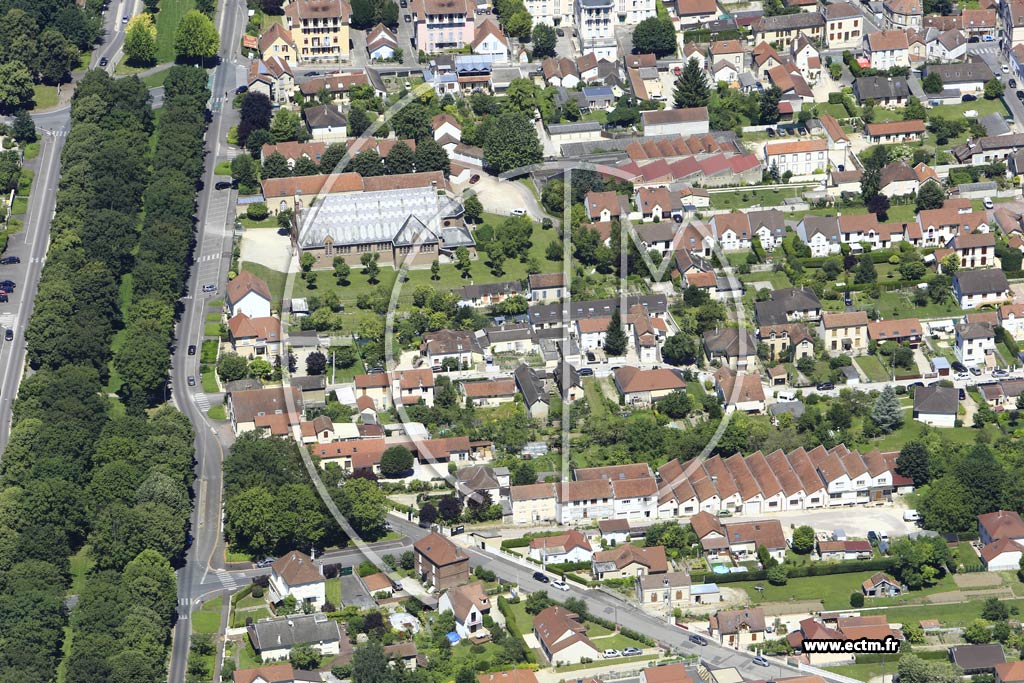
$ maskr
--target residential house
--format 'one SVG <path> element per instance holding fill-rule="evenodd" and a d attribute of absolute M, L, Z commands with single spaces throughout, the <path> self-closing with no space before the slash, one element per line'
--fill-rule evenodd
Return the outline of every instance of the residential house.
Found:
<path fill-rule="evenodd" d="M 312 683 L 320 681 L 319 672 L 311 671 L 295 670 L 290 663 L 286 662 L 245 669 L 237 669 L 232 672 L 233 683 Z"/>
<path fill-rule="evenodd" d="M 581 376 L 578 370 L 570 363 L 560 362 L 553 371 L 552 375 L 561 397 L 564 402 L 571 404 L 583 396 L 583 388 Z"/>
<path fill-rule="evenodd" d="M 979 515 L 977 520 L 980 542 L 984 545 L 1003 539 L 1008 539 L 1016 541 L 1024 541 L 1024 522 L 1016 511 L 999 510 L 994 512 Z"/>
<path fill-rule="evenodd" d="M 819 51 L 806 36 L 801 34 L 790 44 L 790 55 L 793 62 L 799 70 L 800 75 L 808 82 L 817 82 L 821 75 L 822 64 Z"/>
<path fill-rule="evenodd" d="M 482 637 L 489 637 L 489 633 L 483 624 L 483 618 L 491 614 L 491 603 L 482 583 L 477 581 L 465 585 L 449 588 L 440 598 L 438 602 L 438 613 L 443 614 L 451 611 L 455 617 L 456 631 L 461 638 L 476 639 Z"/>
<path fill-rule="evenodd" d="M 519 281 L 507 281 L 503 282 L 467 285 L 454 291 L 459 297 L 459 306 L 467 306 L 475 308 L 489 307 L 501 303 L 510 297 L 523 296 L 523 287 Z"/>
<path fill-rule="evenodd" d="M 575 529 L 571 529 L 565 533 L 552 536 L 540 536 L 531 540 L 528 553 L 530 557 L 544 565 L 583 562 L 590 562 L 594 553 L 592 546 L 585 536 Z"/>
<path fill-rule="evenodd" d="M 996 305 L 1004 303 L 1010 296 L 1010 287 L 1004 272 L 1000 269 L 990 268 L 958 272 L 953 275 L 953 292 L 961 309 L 971 309 L 986 305 Z"/>
<path fill-rule="evenodd" d="M 995 665 L 995 683 L 1024 683 L 1024 661 L 1015 661 Z"/>
<path fill-rule="evenodd" d="M 246 270 L 242 270 L 236 277 L 227 283 L 225 301 L 229 317 L 232 318 L 241 313 L 251 318 L 266 318 L 271 316 L 271 297 L 269 288 L 266 282 Z"/>
<path fill-rule="evenodd" d="M 928 30 L 927 50 L 927 54 L 930 59 L 936 59 L 942 62 L 952 62 L 962 60 L 967 54 L 968 39 L 959 29 L 951 29 L 938 33 Z"/>
<path fill-rule="evenodd" d="M 433 368 L 443 367 L 446 361 L 450 364 L 455 363 L 457 368 L 471 367 L 482 360 L 482 351 L 476 338 L 472 333 L 461 330 L 441 330 L 434 332 L 429 332 L 422 335 L 421 353 Z"/>
<path fill-rule="evenodd" d="M 771 557 L 780 562 L 784 561 L 787 548 L 786 538 L 781 524 L 778 520 L 730 523 L 724 525 L 725 535 L 731 554 L 738 559 L 753 558 L 757 556 L 757 547 L 765 547 Z"/>
<path fill-rule="evenodd" d="M 844 541 L 817 541 L 817 549 L 820 559 L 824 561 L 838 561 L 864 559 L 870 559 L 873 553 L 871 543 L 867 541 L 857 541 L 848 540 Z"/>
<path fill-rule="evenodd" d="M 606 545 L 613 547 L 629 542 L 631 531 L 630 522 L 626 519 L 605 519 L 598 522 L 598 528 L 601 539 Z"/>
<path fill-rule="evenodd" d="M 914 394 L 913 419 L 931 426 L 951 428 L 955 426 L 959 404 L 958 389 L 952 387 L 926 386 L 917 388 Z"/>
<path fill-rule="evenodd" d="M 304 109 L 303 113 L 308 131 L 314 140 L 327 143 L 344 142 L 347 138 L 347 119 L 340 110 L 341 106 L 329 105 L 317 105 Z"/>
<path fill-rule="evenodd" d="M 469 581 L 469 558 L 463 549 L 457 546 L 448 539 L 435 532 L 431 533 L 413 544 L 416 572 L 423 582 L 437 590 L 453 588 Z"/>
<path fill-rule="evenodd" d="M 614 0 L 590 0 L 586 2 L 573 2 L 575 28 L 581 44 L 601 59 L 616 60 L 617 52 L 612 15 L 615 11 L 616 7 Z"/>
<path fill-rule="evenodd" d="M 339 623 L 329 618 L 323 612 L 313 614 L 298 614 L 260 620 L 246 626 L 249 640 L 257 654 L 265 661 L 270 661 L 288 658 L 293 648 L 308 645 L 322 656 L 337 655 L 340 651 L 341 629 Z"/>
<path fill-rule="evenodd" d="M 533 634 L 546 660 L 554 666 L 580 663 L 582 660 L 595 661 L 600 658 L 601 652 L 593 642 L 586 636 L 586 628 L 575 613 L 571 612 L 560 606 L 551 606 L 543 610 L 533 618 Z"/>
<path fill-rule="evenodd" d="M 996 265 L 995 258 L 995 239 L 993 233 L 960 233 L 955 235 L 946 246 L 956 253 L 960 261 L 960 269 L 966 269 L 993 267 Z"/>
<path fill-rule="evenodd" d="M 389 60 L 394 59 L 398 48 L 398 40 L 397 36 L 393 31 L 383 24 L 378 24 L 366 34 L 366 48 L 371 60 Z"/>
<path fill-rule="evenodd" d="M 862 592 L 868 597 L 893 597 L 902 594 L 903 588 L 901 584 L 891 576 L 883 572 L 877 572 L 862 583 Z"/>
<path fill-rule="evenodd" d="M 676 0 L 675 6 L 676 14 L 679 20 L 679 28 L 699 26 L 716 19 L 719 14 L 719 10 L 716 0 Z"/>
<path fill-rule="evenodd" d="M 471 46 L 473 54 L 488 56 L 496 63 L 508 62 L 510 49 L 508 39 L 496 21 L 487 16 L 477 27 Z"/>
<path fill-rule="evenodd" d="M 796 227 L 797 234 L 803 243 L 810 247 L 812 257 L 818 258 L 841 252 L 841 248 L 838 218 L 828 216 L 817 216 L 809 214 L 803 217 Z"/>
<path fill-rule="evenodd" d="M 821 11 L 824 15 L 826 24 L 824 37 L 830 50 L 841 50 L 852 49 L 860 46 L 863 33 L 863 17 L 859 8 L 852 3 L 846 2 L 835 2 L 824 6 Z"/>
<path fill-rule="evenodd" d="M 996 77 L 990 68 L 984 61 L 950 64 L 930 64 L 925 66 L 923 72 L 923 78 L 934 73 L 939 75 L 946 90 L 954 90 L 963 93 L 976 93 L 983 90 L 985 83 Z M 906 0 L 910 2 L 918 2 L 918 0 Z"/>
<path fill-rule="evenodd" d="M 542 273 L 529 275 L 528 280 L 528 297 L 530 301 L 537 302 L 559 300 L 564 297 L 565 287 L 564 274 L 560 272 L 555 273 Z"/>
<path fill-rule="evenodd" d="M 265 95 L 273 104 L 280 105 L 288 103 L 295 89 L 295 80 L 291 68 L 285 58 L 277 56 L 272 56 L 267 59 L 253 60 L 250 64 L 247 82 L 249 91 Z"/>
<path fill-rule="evenodd" d="M 641 213 L 643 221 L 651 221 L 658 222 L 670 220 L 673 215 L 681 216 L 681 203 L 677 194 L 670 192 L 666 187 L 654 188 L 641 187 L 636 192 L 635 199 L 637 210 Z M 664 251 L 671 251 L 671 238 L 669 238 L 669 248 Z"/>
<path fill-rule="evenodd" d="M 638 547 L 627 543 L 610 549 L 593 553 L 592 560 L 592 575 L 598 580 L 617 578 L 631 578 L 653 574 L 662 574 L 668 571 L 668 563 L 663 546 Z"/>
<path fill-rule="evenodd" d="M 688 606 L 691 602 L 691 582 L 690 575 L 684 571 L 639 576 L 635 578 L 636 600 L 645 611 L 661 615 L 673 614 L 674 609 Z M 672 678 L 656 678 L 654 674 L 644 676 L 649 669 L 641 671 L 641 681 L 645 680 L 649 683 L 691 683 L 691 679 L 683 673 L 681 678 L 678 669 L 685 669 L 685 664 L 680 663 L 651 668 L 656 670 L 665 669 L 673 669 L 665 674 Z"/>
<path fill-rule="evenodd" d="M 795 14 L 768 16 L 763 16 L 756 18 L 751 27 L 751 37 L 755 45 L 761 42 L 781 45 L 782 48 L 788 48 L 789 44 L 799 35 L 803 34 L 812 39 L 823 40 L 825 33 L 825 18 L 818 12 L 801 12 Z"/>
<path fill-rule="evenodd" d="M 776 169 L 781 174 L 789 172 L 796 176 L 810 175 L 816 173 L 824 173 L 828 166 L 827 142 L 823 139 L 817 138 L 783 142 L 767 143 L 764 148 L 765 162 L 767 167 Z"/>
<path fill-rule="evenodd" d="M 508 477 L 503 474 L 500 478 L 495 469 L 485 465 L 474 465 L 457 470 L 456 476 L 455 489 L 460 499 L 473 498 L 495 502 L 499 500 L 502 488 L 507 489 L 509 484 Z"/>
<path fill-rule="evenodd" d="M 870 144 L 900 144 L 908 142 L 915 142 L 920 140 L 925 131 L 924 121 L 919 120 L 873 123 L 865 124 L 865 137 Z M 901 160 L 904 165 L 907 163 Z"/>
<path fill-rule="evenodd" d="M 910 67 L 910 59 L 909 45 L 906 29 L 895 29 L 891 30 L 869 33 L 864 35 L 864 44 L 863 55 L 873 69 L 886 70 L 893 67 Z"/>
<path fill-rule="evenodd" d="M 460 388 L 463 395 L 474 405 L 480 407 L 494 407 L 514 401 L 516 393 L 516 381 L 511 378 L 465 382 L 461 383 Z"/>
<path fill-rule="evenodd" d="M 351 5 L 345 0 L 292 0 L 284 7 L 284 12 L 287 28 L 295 42 L 299 62 L 304 64 L 311 63 L 338 63 L 349 58 L 349 28 Z"/>
<path fill-rule="evenodd" d="M 887 108 L 895 108 L 904 106 L 907 100 L 912 94 L 906 78 L 899 77 L 866 76 L 857 78 L 854 82 L 854 93 L 859 103 L 863 103 L 869 99 L 873 100 L 877 105 Z"/>
<path fill-rule="evenodd" d="M 525 364 L 520 364 L 513 373 L 514 385 L 523 396 L 527 411 L 532 419 L 546 419 L 550 405 L 550 397 L 542 379 L 536 370 Z"/>
<path fill-rule="evenodd" d="M 720 611 L 712 615 L 709 620 L 709 631 L 712 637 L 722 645 L 745 651 L 748 646 L 756 644 L 765 640 L 765 616 L 762 608 L 748 608 L 739 610 Z"/>
<path fill-rule="evenodd" d="M 869 339 L 868 334 L 868 317 L 865 311 L 855 311 L 846 313 L 831 313 L 827 312 L 822 314 L 821 335 L 827 351 L 852 355 L 860 355 L 867 352 Z"/>
<path fill-rule="evenodd" d="M 408 370 L 395 372 L 392 376 L 392 389 L 391 393 L 392 399 L 396 404 L 407 405 L 413 405 L 421 402 L 431 408 L 434 404 L 434 391 L 435 385 L 433 369 L 429 368 Z"/>
<path fill-rule="evenodd" d="M 710 361 L 717 360 L 727 367 L 737 370 L 753 369 L 756 365 L 757 343 L 752 333 L 746 328 L 725 327 L 706 331 L 703 335 L 703 344 L 705 353 Z"/>
<path fill-rule="evenodd" d="M 612 372 L 615 384 L 626 403 L 632 405 L 649 405 L 675 391 L 685 390 L 686 384 L 675 370 L 664 368 L 643 370 L 630 366 L 623 366 Z"/>
<path fill-rule="evenodd" d="M 475 36 L 475 8 L 466 0 L 411 0 L 410 9 L 413 20 L 413 46 L 429 54 L 449 49 L 460 49 L 472 43 Z"/>
<path fill-rule="evenodd" d="M 955 159 L 960 163 L 969 163 L 973 165 L 986 165 L 994 162 L 1008 160 L 1013 166 L 1015 154 L 1024 147 L 1024 134 L 1010 134 L 1008 135 L 988 136 L 974 139 L 964 144 L 953 148 L 952 153 Z"/>
<path fill-rule="evenodd" d="M 301 392 L 297 387 L 277 388 L 236 391 L 228 395 L 228 416 L 236 435 L 258 429 L 268 430 L 275 435 L 290 435 L 292 428 L 299 426 L 303 409 Z"/>
<path fill-rule="evenodd" d="M 968 677 L 981 674 L 994 674 L 997 665 L 1006 663 L 1006 659 L 1002 644 L 997 643 L 991 644 L 979 644 L 954 646 L 950 648 L 949 654 L 953 664 Z"/>
<path fill-rule="evenodd" d="M 269 588 L 271 600 L 276 603 L 291 595 L 300 606 L 308 606 L 315 610 L 323 609 L 325 601 L 326 580 L 320 568 L 311 557 L 297 550 L 293 550 L 277 560 L 271 566 L 271 571 Z"/>
<path fill-rule="evenodd" d="M 771 300 L 755 303 L 755 315 L 759 325 L 775 325 L 801 321 L 816 322 L 820 319 L 822 310 L 820 301 L 812 289 L 804 287 L 773 290 Z"/>
<path fill-rule="evenodd" d="M 557 521 L 557 504 L 556 485 L 552 483 L 541 483 L 517 486 L 511 486 L 509 496 L 512 509 L 512 520 L 514 524 L 531 524 L 553 522 Z"/>
<path fill-rule="evenodd" d="M 765 402 L 765 396 L 759 375 L 755 373 L 738 373 L 728 367 L 721 367 L 714 373 L 716 390 L 720 401 L 725 407 L 727 413 L 736 410 L 749 413 L 759 413 L 764 410 Z"/>
<path fill-rule="evenodd" d="M 750 249 L 752 242 L 752 235 L 748 213 L 737 211 L 725 214 L 716 214 L 711 221 L 711 228 L 716 240 L 723 251 L 733 251 Z"/>
<path fill-rule="evenodd" d="M 525 669 L 519 668 L 493 673 L 485 673 L 477 675 L 477 683 L 538 683 L 535 672 L 531 669 Z"/>
<path fill-rule="evenodd" d="M 749 211 L 745 214 L 747 218 L 751 236 L 757 238 L 765 251 L 772 252 L 785 236 L 786 228 L 785 216 L 779 209 L 767 209 L 765 210 Z"/>
<path fill-rule="evenodd" d="M 912 195 L 919 191 L 921 186 L 928 182 L 932 182 L 941 187 L 941 183 L 933 169 L 922 162 L 912 168 L 904 160 L 899 160 L 886 165 L 883 169 L 880 178 L 880 191 L 889 198 Z M 901 240 L 905 235 L 906 229 L 900 223 L 899 234 Z M 913 225 L 910 230 L 918 227 Z"/>
<path fill-rule="evenodd" d="M 644 130 L 645 136 L 673 135 L 678 136 L 702 135 L 709 133 L 709 115 L 706 107 L 645 111 L 641 113 L 641 119 Z"/>
<path fill-rule="evenodd" d="M 911 348 L 915 348 L 921 343 L 923 327 L 919 319 L 909 318 L 904 319 L 897 319 L 873 321 L 868 321 L 868 337 L 870 341 L 874 341 L 880 344 L 890 340 L 900 344 L 908 344 Z"/>
<path fill-rule="evenodd" d="M 998 313 L 998 324 L 1016 340 L 1024 339 L 1024 304 L 1007 304 L 1000 307 Z"/>
<path fill-rule="evenodd" d="M 233 349 L 236 353 L 251 358 L 255 356 L 272 356 L 281 354 L 281 338 L 280 321 L 274 317 L 252 318 L 240 312 L 228 321 L 229 338 Z"/>
<path fill-rule="evenodd" d="M 767 346 L 769 351 L 769 359 L 773 361 L 797 361 L 801 358 L 814 355 L 814 347 L 813 338 L 805 325 L 794 323 L 792 324 L 766 325 L 758 327 L 758 342 Z"/>
<path fill-rule="evenodd" d="M 921 0 L 883 0 L 883 18 L 884 26 L 889 29 L 911 29 L 918 30 L 922 29 L 923 7 Z"/>
<path fill-rule="evenodd" d="M 261 58 L 267 60 L 273 57 L 280 58 L 293 67 L 298 64 L 298 57 L 295 43 L 291 32 L 280 23 L 274 21 L 270 26 L 259 38 L 258 46 Z"/>

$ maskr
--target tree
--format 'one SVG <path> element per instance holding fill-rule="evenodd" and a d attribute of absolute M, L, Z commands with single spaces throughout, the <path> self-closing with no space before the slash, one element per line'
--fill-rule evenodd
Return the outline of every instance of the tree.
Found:
<path fill-rule="evenodd" d="M 872 412 L 871 418 L 882 434 L 887 434 L 899 428 L 903 422 L 902 410 L 893 385 L 887 385 L 877 399 Z"/>
<path fill-rule="evenodd" d="M 462 273 L 462 277 L 466 278 L 470 277 L 471 262 L 468 248 L 461 246 L 456 249 L 456 268 Z"/>
<path fill-rule="evenodd" d="M 343 256 L 335 256 L 332 263 L 335 278 L 339 284 L 347 284 L 351 272 L 351 268 Z"/>
<path fill-rule="evenodd" d="M 804 525 L 794 529 L 792 539 L 792 548 L 795 553 L 802 554 L 810 553 L 814 549 L 815 541 L 815 533 L 812 527 Z"/>
<path fill-rule="evenodd" d="M 503 21 L 502 25 L 508 35 L 523 40 L 530 36 L 530 32 L 532 25 L 532 19 L 530 14 L 524 8 L 501 18 Z"/>
<path fill-rule="evenodd" d="M 273 178 L 288 177 L 292 175 L 292 171 L 283 155 L 276 151 L 263 160 L 262 169 L 262 177 L 265 179 Z"/>
<path fill-rule="evenodd" d="M 372 538 L 376 538 L 383 535 L 386 514 L 388 509 L 388 503 L 385 495 L 376 482 L 361 478 L 349 478 L 341 488 L 332 492 L 340 510 L 358 534 Z"/>
<path fill-rule="evenodd" d="M 529 614 L 536 615 L 548 607 L 552 605 L 552 601 L 545 591 L 536 591 L 528 595 L 524 607 L 525 611 Z"/>
<path fill-rule="evenodd" d="M 327 362 L 326 357 L 322 352 L 317 351 L 308 355 L 306 361 L 306 367 L 307 375 L 317 376 L 319 375 L 323 375 L 326 369 Z"/>
<path fill-rule="evenodd" d="M 867 200 L 867 207 L 869 212 L 876 214 L 879 221 L 883 221 L 887 219 L 887 212 L 890 207 L 890 199 L 884 194 L 878 193 Z"/>
<path fill-rule="evenodd" d="M 222 381 L 226 382 L 238 380 L 244 378 L 248 371 L 248 363 L 244 358 L 234 353 L 225 353 L 218 359 L 217 370 L 218 374 Z"/>
<path fill-rule="evenodd" d="M 474 192 L 465 197 L 463 203 L 465 218 L 471 222 L 478 223 L 483 213 L 483 206 Z"/>
<path fill-rule="evenodd" d="M 427 137 L 417 142 L 415 153 L 415 164 L 416 170 L 420 172 L 433 171 L 442 171 L 446 178 L 450 172 L 450 160 L 446 151 L 431 137 Z"/>
<path fill-rule="evenodd" d="M 10 61 L 0 65 L 0 113 L 12 112 L 29 108 L 33 102 L 34 94 L 32 75 L 26 66 L 21 61 Z"/>
<path fill-rule="evenodd" d="M 290 174 L 297 177 L 318 175 L 320 171 L 315 161 L 313 161 L 310 157 L 303 155 L 296 160 Z"/>
<path fill-rule="evenodd" d="M 451 495 L 442 497 L 438 505 L 438 514 L 440 519 L 448 523 L 452 523 L 458 520 L 462 510 L 462 503 L 454 496 Z"/>
<path fill-rule="evenodd" d="M 672 23 L 668 18 L 654 17 L 649 17 L 636 25 L 633 32 L 633 46 L 635 51 L 641 54 L 652 53 L 659 58 L 676 53 L 676 35 Z"/>
<path fill-rule="evenodd" d="M 981 613 L 981 618 L 990 622 L 1003 621 L 1009 619 L 1009 608 L 1001 601 L 997 598 L 991 597 L 986 599 L 983 605 Z"/>
<path fill-rule="evenodd" d="M 968 490 L 953 475 L 946 475 L 929 482 L 927 494 L 921 498 L 918 508 L 926 526 L 941 533 L 963 531 L 967 531 L 976 525 L 976 515 Z"/>
<path fill-rule="evenodd" d="M 309 671 L 317 669 L 320 664 L 320 654 L 310 645 L 305 644 L 294 647 L 289 654 L 289 661 L 294 668 Z"/>
<path fill-rule="evenodd" d="M 914 486 L 918 488 L 930 482 L 930 454 L 926 445 L 919 441 L 911 441 L 904 445 L 897 458 L 896 464 L 898 473 L 913 480 Z"/>
<path fill-rule="evenodd" d="M 415 155 L 413 151 L 403 140 L 399 140 L 393 146 L 385 158 L 384 165 L 387 174 L 394 175 L 411 173 L 415 170 Z"/>
<path fill-rule="evenodd" d="M 254 159 L 258 161 L 262 159 L 262 148 L 264 144 L 274 144 L 273 138 L 268 130 L 260 128 L 251 131 L 246 139 L 245 146 L 248 152 Z"/>
<path fill-rule="evenodd" d="M 608 325 L 605 337 L 604 345 L 604 349 L 608 356 L 620 356 L 625 353 L 628 341 L 624 330 L 621 321 L 620 313 L 617 309 L 613 314 Z"/>
<path fill-rule="evenodd" d="M 364 177 L 374 177 L 384 175 L 385 172 L 383 164 L 377 151 L 373 149 L 366 149 L 355 155 L 350 161 L 345 171 L 358 173 Z"/>
<path fill-rule="evenodd" d="M 413 455 L 408 449 L 403 446 L 394 446 L 385 450 L 381 457 L 380 467 L 382 476 L 386 478 L 399 478 L 412 470 L 414 462 Z"/>
<path fill-rule="evenodd" d="M 941 208 L 945 200 L 945 193 L 938 183 L 932 182 L 926 182 L 919 189 L 915 205 L 917 211 L 936 209 Z M 999 81 L 989 81 L 993 83 Z"/>
<path fill-rule="evenodd" d="M 28 112 L 21 110 L 16 113 L 15 119 L 12 125 L 12 134 L 17 141 L 22 144 L 29 144 L 37 141 L 38 137 L 36 128 L 34 122 Z"/>
<path fill-rule="evenodd" d="M 674 103 L 677 108 L 706 107 L 710 99 L 710 92 L 706 76 L 699 63 L 695 58 L 691 58 L 687 62 L 682 72 L 677 79 L 673 93 Z"/>
<path fill-rule="evenodd" d="M 204 60 L 215 56 L 219 50 L 220 44 L 220 39 L 213 21 L 208 16 L 197 10 L 190 10 L 179 21 L 175 35 L 174 46 L 177 56 L 189 59 L 199 59 Z"/>
<path fill-rule="evenodd" d="M 265 94 L 251 90 L 244 95 L 240 108 L 240 121 L 238 131 L 239 143 L 245 145 L 251 132 L 260 129 L 269 131 L 271 121 L 273 114 L 273 107 L 271 101 Z"/>
<path fill-rule="evenodd" d="M 39 37 L 38 42 L 39 55 L 37 69 L 40 78 L 44 83 L 57 84 L 70 80 L 70 71 L 78 66 L 80 55 L 78 48 L 56 30 L 48 27 Z"/>
<path fill-rule="evenodd" d="M 963 634 L 964 640 L 971 644 L 982 644 L 990 642 L 992 634 L 990 624 L 983 619 L 974 619 L 969 626 L 964 629 Z"/>
<path fill-rule="evenodd" d="M 521 460 L 516 460 L 511 469 L 511 476 L 512 484 L 518 486 L 525 485 L 529 485 L 537 483 L 537 477 L 536 468 L 531 461 Z"/>
<path fill-rule="evenodd" d="M 877 273 L 871 254 L 865 253 L 859 259 L 855 272 L 855 283 L 859 284 L 872 283 L 877 281 Z"/>
<path fill-rule="evenodd" d="M 962 670 L 944 661 L 925 660 L 910 653 L 900 656 L 898 666 L 898 680 L 902 683 L 957 683 L 961 681 Z"/>
<path fill-rule="evenodd" d="M 916 120 L 927 121 L 927 110 L 918 98 L 911 96 L 907 101 L 903 111 L 903 120 L 908 121 Z"/>
<path fill-rule="evenodd" d="M 997 78 L 995 78 L 986 82 L 984 88 L 984 97 L 987 99 L 999 99 L 1004 93 L 1005 87 L 1002 81 Z"/>
<path fill-rule="evenodd" d="M 372 637 L 364 644 L 356 648 L 352 657 L 351 680 L 363 683 L 394 683 L 396 678 L 380 641 Z"/>
<path fill-rule="evenodd" d="M 144 13 L 135 16 L 130 20 L 126 30 L 123 48 L 127 61 L 131 65 L 149 65 L 155 63 L 157 51 L 157 32 L 152 15 Z"/>
<path fill-rule="evenodd" d="M 171 625 L 177 606 L 177 587 L 175 573 L 167 559 L 154 550 L 147 549 L 138 554 L 133 560 L 126 565 L 122 577 L 122 588 L 130 604 L 146 607 L 160 617 L 165 628 Z"/>
<path fill-rule="evenodd" d="M 249 188 L 255 188 L 257 182 L 256 164 L 252 157 L 247 153 L 236 156 L 231 162 L 231 175 L 233 179 L 237 181 L 240 187 Z"/>
<path fill-rule="evenodd" d="M 770 584 L 777 586 L 785 585 L 788 581 L 788 569 L 783 565 L 777 564 L 767 569 L 767 578 Z"/>
<path fill-rule="evenodd" d="M 420 526 L 427 527 L 429 528 L 438 518 L 438 513 L 436 508 L 432 503 L 428 501 L 421 506 L 418 516 Z"/>
<path fill-rule="evenodd" d="M 537 60 L 547 57 L 556 57 L 556 43 L 557 39 L 555 29 L 547 24 L 539 23 L 533 27 L 532 38 L 532 59 Z"/>
<path fill-rule="evenodd" d="M 782 94 L 780 89 L 777 86 L 773 85 L 762 93 L 760 100 L 759 113 L 759 123 L 763 125 L 766 124 L 775 124 L 780 120 L 779 103 Z"/>
<path fill-rule="evenodd" d="M 373 121 L 367 112 L 365 106 L 359 105 L 353 105 L 349 111 L 347 132 L 354 137 L 362 136 L 367 129 L 373 124 Z M 335 163 L 329 168 L 334 168 Z M 326 152 L 324 156 L 326 159 Z"/>
<path fill-rule="evenodd" d="M 941 77 L 937 72 L 933 71 L 922 79 L 922 87 L 924 91 L 929 94 L 935 94 L 943 92 L 944 85 Z"/>
<path fill-rule="evenodd" d="M 506 111 L 500 115 L 488 129 L 483 147 L 486 164 L 499 172 L 504 172 L 541 162 L 543 154 L 537 131 L 527 114 L 516 111 Z"/>
<path fill-rule="evenodd" d="M 863 607 L 865 602 L 865 598 L 863 592 L 859 591 L 855 591 L 851 593 L 849 602 L 851 607 L 855 608 L 859 608 Z"/>
<path fill-rule="evenodd" d="M 951 276 L 959 270 L 960 264 L 960 258 L 958 254 L 954 253 L 950 253 L 943 257 L 940 262 L 943 273 Z"/>
<path fill-rule="evenodd" d="M 368 252 L 361 255 L 360 260 L 363 267 L 363 273 L 367 276 L 369 284 L 375 284 L 381 268 L 378 264 L 379 254 L 375 252 Z"/>
<path fill-rule="evenodd" d="M 271 134 L 276 142 L 294 141 L 298 139 L 302 127 L 302 123 L 298 113 L 294 112 L 289 109 L 282 107 L 274 115 L 270 128 Z"/>

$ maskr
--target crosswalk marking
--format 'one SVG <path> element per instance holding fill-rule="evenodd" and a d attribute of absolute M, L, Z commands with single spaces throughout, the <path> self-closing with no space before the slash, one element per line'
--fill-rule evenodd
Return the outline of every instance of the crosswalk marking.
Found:
<path fill-rule="evenodd" d="M 195 402 L 201 409 L 205 411 L 209 410 L 211 403 L 209 397 L 204 393 L 196 393 L 194 396 Z"/>

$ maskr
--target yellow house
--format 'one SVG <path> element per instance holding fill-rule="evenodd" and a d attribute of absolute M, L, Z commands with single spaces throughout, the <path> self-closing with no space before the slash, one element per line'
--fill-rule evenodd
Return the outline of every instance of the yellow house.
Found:
<path fill-rule="evenodd" d="M 347 0 L 292 0 L 285 8 L 285 18 L 295 43 L 299 63 L 337 63 L 349 59 L 349 48 L 350 34 L 349 25 L 351 8 Z"/>
<path fill-rule="evenodd" d="M 296 47 L 291 32 L 280 24 L 274 23 L 259 39 L 259 47 L 261 58 L 265 61 L 273 57 L 277 57 L 283 60 L 290 66 L 296 66 L 298 62 Z"/>
<path fill-rule="evenodd" d="M 838 313 L 823 313 L 821 327 L 821 333 L 826 351 L 858 355 L 865 353 L 868 349 L 868 320 L 867 313 L 862 311 Z"/>
<path fill-rule="evenodd" d="M 510 497 L 514 524 L 528 524 L 540 522 L 552 522 L 556 520 L 556 501 L 555 484 L 550 483 L 514 486 L 510 487 Z"/>

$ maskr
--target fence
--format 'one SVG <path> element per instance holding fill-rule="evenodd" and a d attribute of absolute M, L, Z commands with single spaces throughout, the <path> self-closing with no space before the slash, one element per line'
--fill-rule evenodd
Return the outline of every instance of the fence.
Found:
<path fill-rule="evenodd" d="M 839 683 L 863 683 L 856 679 L 838 674 L 834 672 L 816 667 L 803 663 L 798 663 L 797 668 L 802 672 L 817 675 L 827 680 Z"/>

